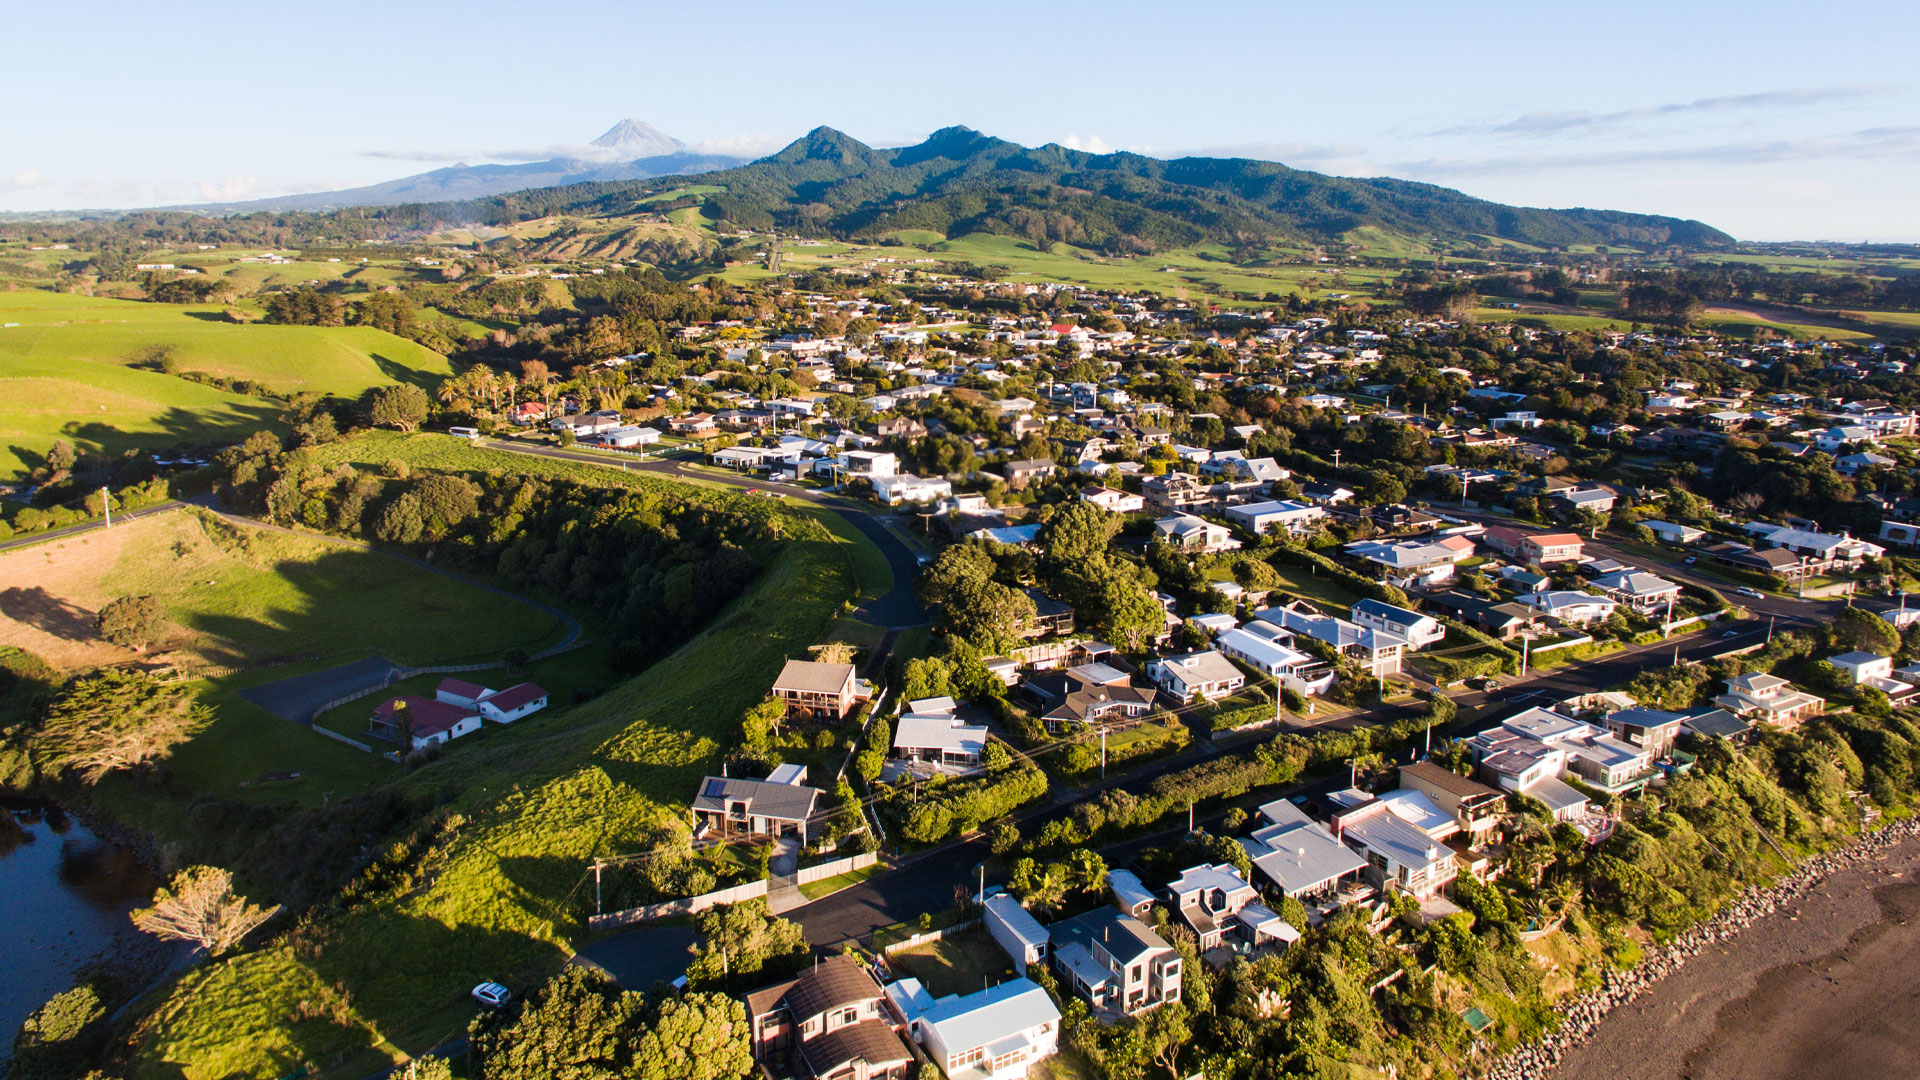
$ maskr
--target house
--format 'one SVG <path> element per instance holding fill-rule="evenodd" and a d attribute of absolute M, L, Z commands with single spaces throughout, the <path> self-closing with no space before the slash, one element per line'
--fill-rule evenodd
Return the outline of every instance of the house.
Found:
<path fill-rule="evenodd" d="M 1583 510 L 1587 510 L 1602 514 L 1610 513 L 1617 501 L 1617 496 L 1611 489 L 1582 487 L 1557 492 L 1553 497 L 1554 502 L 1567 513 L 1577 513 Z"/>
<path fill-rule="evenodd" d="M 1167 886 L 1171 904 L 1181 920 L 1194 934 L 1201 953 L 1220 946 L 1229 935 L 1241 938 L 1250 946 L 1262 944 L 1257 938 L 1276 916 L 1259 901 L 1258 891 L 1231 865 L 1223 863 L 1216 865 L 1202 865 L 1189 868 Z"/>
<path fill-rule="evenodd" d="M 1885 549 L 1878 545 L 1843 534 L 1837 535 L 1806 529 L 1775 525 L 1764 522 L 1751 522 L 1744 526 L 1745 531 L 1773 549 L 1784 549 L 1804 558 L 1809 568 L 1818 571 L 1839 567 L 1856 568 L 1866 560 L 1884 555 Z"/>
<path fill-rule="evenodd" d="M 805 768 L 797 766 L 781 766 L 766 780 L 731 777 L 705 777 L 690 807 L 699 825 L 723 839 L 796 837 L 806 842 L 809 821 L 821 791 L 804 785 Z"/>
<path fill-rule="evenodd" d="M 914 1054 L 896 1029 L 904 1023 L 868 970 L 844 954 L 825 957 L 796 979 L 747 994 L 744 999 L 754 1059 L 772 1076 L 810 1077 L 814 1080 L 907 1080 L 914 1066 Z"/>
<path fill-rule="evenodd" d="M 1612 599 L 1569 590 L 1554 590 L 1522 596 L 1520 601 L 1569 626 L 1583 626 L 1610 618 L 1620 604 Z"/>
<path fill-rule="evenodd" d="M 1825 700 L 1797 689 L 1788 680 L 1767 673 L 1748 673 L 1727 679 L 1727 692 L 1715 697 L 1712 702 L 1742 718 L 1779 726 L 1795 725 L 1809 715 L 1818 715 L 1824 711 Z"/>
<path fill-rule="evenodd" d="M 1327 506 L 1343 504 L 1355 498 L 1357 493 L 1353 490 L 1337 484 L 1321 482 L 1311 482 L 1304 485 L 1301 490 L 1302 496 L 1309 501 L 1319 505 Z"/>
<path fill-rule="evenodd" d="M 886 476 L 875 476 L 870 479 L 876 498 L 881 502 L 890 506 L 906 503 L 926 503 L 951 497 L 953 493 L 951 482 L 943 478 L 925 478 L 909 474 L 898 474 Z"/>
<path fill-rule="evenodd" d="M 1311 819 L 1294 804 L 1282 798 L 1258 808 L 1265 823 L 1241 842 L 1258 874 L 1266 878 L 1283 896 L 1310 901 L 1337 895 L 1343 884 L 1358 878 L 1368 867 L 1367 860 L 1336 838 L 1324 825 Z"/>
<path fill-rule="evenodd" d="M 1159 476 L 1145 476 L 1140 483 L 1146 507 L 1158 514 L 1173 514 L 1205 512 L 1214 509 L 1218 501 L 1205 481 L 1191 473 L 1175 471 Z"/>
<path fill-rule="evenodd" d="M 1512 640 L 1537 625 L 1545 616 L 1543 612 L 1523 604 L 1512 602 L 1498 602 L 1460 591 L 1451 591 L 1423 599 L 1425 605 L 1436 610 L 1451 613 L 1460 620 L 1479 627 L 1500 640 Z"/>
<path fill-rule="evenodd" d="M 1346 554 L 1380 569 L 1376 572 L 1392 585 L 1403 588 L 1427 588 L 1436 587 L 1453 578 L 1457 565 L 1472 555 L 1474 543 L 1465 537 L 1455 536 L 1436 541 L 1359 541 L 1345 545 Z"/>
<path fill-rule="evenodd" d="M 1058 734 L 1071 724 L 1108 726 L 1117 722 L 1142 718 L 1153 709 L 1155 690 L 1134 687 L 1128 675 L 1104 663 L 1095 662 L 1057 671 L 1033 673 L 1023 684 L 1023 689 L 1038 703 L 1040 714 L 1050 733 Z"/>
<path fill-rule="evenodd" d="M 1145 500 L 1143 496 L 1104 486 L 1096 486 L 1083 489 L 1080 494 L 1081 501 L 1088 502 L 1105 510 L 1116 513 L 1131 513 L 1143 511 L 1145 507 Z"/>
<path fill-rule="evenodd" d="M 892 748 L 894 757 L 911 762 L 926 762 L 953 768 L 972 768 L 982 764 L 988 739 L 988 728 L 964 724 L 956 715 L 956 704 L 950 697 L 912 700 L 896 723 Z"/>
<path fill-rule="evenodd" d="M 1533 563 L 1543 566 L 1564 562 L 1578 562 L 1582 555 L 1583 541 L 1577 535 L 1570 533 L 1529 534 L 1520 540 L 1518 555 Z"/>
<path fill-rule="evenodd" d="M 1053 966 L 1060 978 L 1062 989 L 1086 1000 L 1100 1019 L 1140 1015 L 1160 1005 L 1181 1000 L 1182 962 L 1178 953 L 1143 922 L 1111 907 L 1103 907 L 1050 926 Z"/>
<path fill-rule="evenodd" d="M 991 936 L 1009 956 L 1016 971 L 1025 976 L 1030 966 L 1039 963 L 1046 957 L 1051 935 L 1010 893 L 997 892 L 985 899 L 981 906 L 983 924 Z"/>
<path fill-rule="evenodd" d="M 1157 659 L 1147 666 L 1147 675 L 1167 694 L 1184 705 L 1191 703 L 1198 697 L 1214 702 L 1238 692 L 1245 685 L 1246 675 L 1221 652 L 1208 650 Z"/>
<path fill-rule="evenodd" d="M 1275 679 L 1283 686 L 1305 696 L 1320 694 L 1333 685 L 1336 675 L 1332 665 L 1312 655 L 1288 646 L 1294 635 L 1270 623 L 1256 621 L 1244 627 L 1235 627 L 1222 632 L 1215 642 L 1219 651 L 1249 665 Z"/>
<path fill-rule="evenodd" d="M 1853 685 L 1870 687 L 1885 694 L 1896 703 L 1903 703 L 1920 691 L 1913 681 L 1895 677 L 1892 657 L 1856 651 L 1829 657 L 1827 662 L 1846 675 Z"/>
<path fill-rule="evenodd" d="M 890 477 L 898 473 L 898 460 L 896 455 L 886 452 L 863 450 L 849 450 L 841 453 L 833 461 L 833 468 L 839 475 L 851 480 L 873 480 L 883 477 Z M 816 465 L 816 472 L 823 471 Z"/>
<path fill-rule="evenodd" d="M 662 437 L 662 433 L 652 427 L 628 426 L 621 426 L 591 436 L 589 440 L 604 446 L 622 449 L 657 444 Z"/>
<path fill-rule="evenodd" d="M 1645 749 L 1655 760 L 1671 753 L 1685 715 L 1636 705 L 1610 713 L 1602 720 L 1608 731 L 1623 742 Z"/>
<path fill-rule="evenodd" d="M 1413 652 L 1442 640 L 1446 634 L 1446 627 L 1437 618 L 1370 598 L 1362 598 L 1353 604 L 1350 611 L 1351 620 L 1360 625 L 1398 635 L 1406 640 L 1406 652 Z"/>
<path fill-rule="evenodd" d="M 1367 857 L 1366 875 L 1378 888 L 1392 889 L 1422 900 L 1438 894 L 1459 874 L 1454 851 L 1414 823 L 1408 821 L 1385 799 L 1375 799 L 1334 815 L 1333 834 Z M 1429 817 L 1442 817 L 1428 804 Z M 1452 819 L 1443 819 L 1448 826 Z"/>
<path fill-rule="evenodd" d="M 1317 613 L 1293 606 L 1264 609 L 1253 614 L 1256 620 L 1269 623 L 1289 632 L 1318 640 L 1357 662 L 1368 675 L 1380 677 L 1401 672 L 1406 639 L 1394 633 L 1362 626 L 1351 621 Z"/>
<path fill-rule="evenodd" d="M 1042 527 L 1038 522 L 1016 526 L 993 526 L 976 529 L 966 534 L 967 538 L 980 540 L 1008 546 L 1028 546 L 1036 544 Z"/>
<path fill-rule="evenodd" d="M 478 700 L 477 705 L 480 713 L 487 719 L 500 724 L 508 724 L 544 709 L 548 703 L 548 692 L 536 683 L 524 682 L 497 692 L 490 691 Z"/>
<path fill-rule="evenodd" d="M 1690 714 L 1682 722 L 1681 731 L 1700 738 L 1725 738 L 1738 742 L 1743 742 L 1750 738 L 1753 728 L 1752 724 L 1723 709 L 1715 708 Z"/>
<path fill-rule="evenodd" d="M 1477 840 L 1489 834 L 1505 814 L 1506 797 L 1498 790 L 1432 762 L 1424 760 L 1399 767 L 1399 783 L 1401 788 L 1420 792 L 1442 812 L 1452 817 L 1461 832 Z"/>
<path fill-rule="evenodd" d="M 1627 605 L 1640 614 L 1645 615 L 1677 602 L 1682 590 L 1682 585 L 1643 571 L 1628 571 L 1607 574 L 1595 579 L 1594 584 L 1608 597 Z"/>
<path fill-rule="evenodd" d="M 772 693 L 786 704 L 789 717 L 832 720 L 844 719 L 852 710 L 855 704 L 866 696 L 851 664 L 788 660 L 772 688 Z"/>
<path fill-rule="evenodd" d="M 1155 538 L 1184 551 L 1199 553 L 1216 552 L 1238 549 L 1241 545 L 1228 528 L 1188 514 L 1178 514 L 1155 521 L 1154 530 Z"/>
<path fill-rule="evenodd" d="M 1057 471 L 1057 464 L 1050 459 L 1009 460 L 1001 470 L 1009 487 L 1018 490 L 1038 480 L 1053 476 Z"/>
<path fill-rule="evenodd" d="M 1689 545 L 1706 535 L 1704 530 L 1680 524 L 1656 520 L 1646 520 L 1639 523 L 1646 527 L 1662 542 L 1679 546 Z"/>
<path fill-rule="evenodd" d="M 1035 607 L 1035 618 L 1022 626 L 1020 631 L 1022 636 L 1029 639 L 1044 638 L 1072 634 L 1075 624 L 1075 611 L 1072 605 L 1048 596 L 1037 588 L 1029 587 L 1023 591 Z"/>
<path fill-rule="evenodd" d="M 712 415 L 704 412 L 698 412 L 670 418 L 668 422 L 669 429 L 676 434 L 698 438 L 712 437 L 718 434 L 718 426 Z"/>
<path fill-rule="evenodd" d="M 1121 869 L 1108 870 L 1106 877 L 1107 889 L 1112 895 L 1114 905 L 1120 910 L 1137 919 L 1146 919 L 1155 904 L 1155 897 L 1132 871 Z"/>
<path fill-rule="evenodd" d="M 401 695 L 386 700 L 376 707 L 369 724 L 369 733 L 377 738 L 402 744 L 411 750 L 419 750 L 431 745 L 444 744 L 478 730 L 482 725 L 481 715 L 473 708 L 415 695 Z"/>
<path fill-rule="evenodd" d="M 931 1062 L 942 1070 L 949 1080 L 1024 1080 L 1032 1066 L 1056 1055 L 1061 1015 L 1044 988 L 1024 977 L 964 995 L 952 995 L 922 1003 L 926 992 L 912 979 L 888 987 L 889 995 L 908 1019 L 909 1028 Z"/>
<path fill-rule="evenodd" d="M 1628 744 L 1597 727 L 1547 709 L 1535 707 L 1504 720 L 1499 726 L 1477 734 L 1467 744 L 1485 780 L 1503 790 L 1522 793 L 1547 803 L 1561 820 L 1572 820 L 1584 814 L 1586 800 L 1559 781 L 1574 775 L 1586 784 L 1614 794 L 1642 787 L 1653 775 L 1651 749 Z"/>
<path fill-rule="evenodd" d="M 1301 535 L 1313 530 L 1316 524 L 1327 517 L 1327 511 L 1319 506 L 1293 501 L 1266 501 L 1247 504 L 1228 506 L 1225 511 L 1226 517 L 1257 535 L 1263 535 L 1277 527 L 1292 535 Z"/>

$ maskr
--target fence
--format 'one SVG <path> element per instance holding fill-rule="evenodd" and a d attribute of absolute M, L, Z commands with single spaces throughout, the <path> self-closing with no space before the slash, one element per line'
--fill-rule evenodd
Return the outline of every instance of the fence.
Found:
<path fill-rule="evenodd" d="M 945 927 L 916 933 L 900 941 L 889 944 L 881 948 L 882 954 L 890 956 L 894 953 L 943 939 L 947 936 L 966 932 L 982 925 L 981 920 L 974 918 Z"/>
<path fill-rule="evenodd" d="M 1594 639 L 1589 635 L 1582 635 L 1545 645 L 1533 646 L 1530 650 L 1531 655 L 1535 656 L 1556 650 L 1593 643 Z"/>
<path fill-rule="evenodd" d="M 392 668 L 380 683 L 324 702 L 310 713 L 308 721 L 310 725 L 319 716 L 337 707 L 383 691 L 396 682 L 422 675 L 466 673 L 502 668 L 508 666 L 506 660 L 460 665 L 435 665 L 411 668 Z M 541 660 L 582 647 L 588 643 L 583 639 L 556 646 L 530 656 L 529 661 Z"/>
<path fill-rule="evenodd" d="M 326 728 L 315 725 L 310 730 L 364 752 L 373 753 L 373 748 L 367 744 Z"/>
<path fill-rule="evenodd" d="M 692 897 L 663 902 L 590 917 L 588 921 L 589 928 L 595 930 L 615 929 L 695 913 L 715 906 L 764 897 L 768 894 L 768 881 L 763 879 Z"/>
<path fill-rule="evenodd" d="M 796 884 L 803 885 L 873 866 L 878 860 L 878 853 L 864 853 L 801 869 L 793 875 Z"/>

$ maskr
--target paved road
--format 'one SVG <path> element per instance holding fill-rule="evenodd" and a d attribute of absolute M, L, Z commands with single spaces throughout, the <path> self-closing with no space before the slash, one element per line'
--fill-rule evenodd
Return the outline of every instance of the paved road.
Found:
<path fill-rule="evenodd" d="M 493 439 L 485 444 L 493 449 L 603 466 L 607 468 L 722 484 L 742 489 L 776 490 L 787 496 L 829 509 L 843 517 L 880 549 L 892 573 L 892 588 L 884 595 L 870 599 L 855 612 L 863 621 L 893 630 L 924 625 L 931 619 L 912 588 L 919 571 L 917 553 L 859 503 L 831 493 L 785 485 L 778 485 L 725 472 L 691 469 L 678 460 L 652 459 L 627 462 L 592 453 Z"/>
<path fill-rule="evenodd" d="M 106 527 L 104 519 L 92 519 L 84 522 L 54 530 L 28 534 L 0 543 L 0 551 L 4 551 L 52 541 Z M 169 500 L 150 507 L 114 515 L 115 523 L 127 521 L 180 508 L 184 503 L 177 500 Z"/>

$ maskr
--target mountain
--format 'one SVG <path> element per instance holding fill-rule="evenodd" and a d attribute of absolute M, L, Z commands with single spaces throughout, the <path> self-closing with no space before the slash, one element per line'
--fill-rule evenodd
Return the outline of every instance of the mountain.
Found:
<path fill-rule="evenodd" d="M 745 162 L 743 157 L 699 153 L 649 124 L 628 117 L 575 152 L 541 161 L 512 165 L 456 165 L 364 187 L 230 203 L 198 205 L 184 208 L 214 213 L 309 210 L 320 211 L 352 207 L 469 201 L 513 192 L 575 184 L 621 182 L 729 168 Z"/>
<path fill-rule="evenodd" d="M 963 127 L 945 127 L 918 145 L 879 150 L 822 126 L 765 159 L 699 176 L 699 183 L 725 189 L 704 198 L 703 211 L 715 221 L 869 239 L 900 230 L 930 230 L 952 237 L 978 231 L 1066 241 L 1115 252 L 1140 252 L 1210 240 L 1241 246 L 1274 237 L 1310 241 L 1331 240 L 1366 226 L 1410 236 L 1463 240 L 1486 236 L 1546 248 L 1596 243 L 1707 248 L 1732 243 L 1732 237 L 1698 221 L 1610 210 L 1526 208 L 1491 202 L 1435 185 L 1383 178 L 1344 178 L 1298 170 L 1273 162 L 1233 158 L 1155 159 L 1129 153 L 1094 154 L 1051 144 L 1031 149 Z M 671 186 L 662 180 L 549 188 L 498 196 L 444 212 L 470 220 L 505 221 L 565 212 L 625 213 L 636 201 Z"/>

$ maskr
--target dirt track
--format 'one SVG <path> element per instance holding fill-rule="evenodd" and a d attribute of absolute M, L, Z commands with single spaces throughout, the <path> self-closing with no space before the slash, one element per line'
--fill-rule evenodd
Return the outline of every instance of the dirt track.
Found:
<path fill-rule="evenodd" d="M 1920 1077 L 1920 1026 L 1913 1023 L 1920 1000 L 1920 840 L 1909 840 L 1863 867 L 1834 873 L 1806 895 L 1695 958 L 1645 994 L 1609 1013 L 1592 1039 L 1569 1054 L 1551 1075 L 1555 1080 L 1761 1080 L 1812 1077 Z"/>

